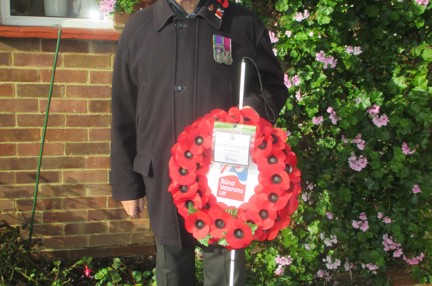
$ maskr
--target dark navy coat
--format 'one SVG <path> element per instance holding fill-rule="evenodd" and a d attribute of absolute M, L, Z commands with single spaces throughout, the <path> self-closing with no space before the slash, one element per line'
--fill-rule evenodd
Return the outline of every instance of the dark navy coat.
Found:
<path fill-rule="evenodd" d="M 261 116 L 274 120 L 286 101 L 287 91 L 283 81 L 283 74 L 273 52 L 268 32 L 259 19 L 242 6 L 232 3 L 226 10 L 215 0 L 207 0 L 194 17 L 188 18 L 177 18 L 166 0 L 160 0 L 153 5 L 134 14 L 130 19 L 123 31 L 117 47 L 112 86 L 112 134 L 111 157 L 111 181 L 114 200 L 131 200 L 146 196 L 152 230 L 158 242 L 165 245 L 180 246 L 192 245 L 195 241 L 185 232 L 183 219 L 179 216 L 168 191 L 170 150 L 180 132 L 196 119 L 216 108 L 227 109 L 238 104 L 240 71 L 240 64 L 243 57 L 254 59 L 262 77 L 263 92 L 260 92 L 257 74 L 253 65 L 248 62 L 246 91 L 243 105 L 253 107 Z M 216 63 L 213 53 L 213 35 L 231 38 L 232 42 L 233 63 L 229 65 Z"/>

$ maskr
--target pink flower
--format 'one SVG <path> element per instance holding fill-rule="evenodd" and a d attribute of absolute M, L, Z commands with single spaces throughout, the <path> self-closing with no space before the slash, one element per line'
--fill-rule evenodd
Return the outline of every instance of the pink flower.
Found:
<path fill-rule="evenodd" d="M 333 218 L 333 213 L 331 212 L 327 212 L 326 215 L 328 219 L 332 220 Z"/>
<path fill-rule="evenodd" d="M 423 5 L 425 7 L 429 4 L 429 0 L 415 0 L 415 2 L 419 5 Z"/>
<path fill-rule="evenodd" d="M 421 191 L 420 187 L 416 184 L 415 184 L 412 189 L 412 193 L 416 194 L 421 192 Z"/>
<path fill-rule="evenodd" d="M 278 255 L 277 256 L 275 259 L 276 263 L 282 266 L 290 265 L 292 263 L 292 259 L 291 256 L 282 256 L 282 257 Z"/>
<path fill-rule="evenodd" d="M 285 34 L 288 38 L 292 36 L 292 31 L 288 30 L 284 32 L 286 33 Z"/>
<path fill-rule="evenodd" d="M 316 125 L 318 125 L 322 124 L 322 123 L 324 120 L 322 116 L 315 117 L 315 115 L 312 119 L 312 123 Z"/>
<path fill-rule="evenodd" d="M 87 265 L 84 265 L 84 274 L 86 277 L 90 277 L 92 270 L 90 268 L 89 269 Z"/>
<path fill-rule="evenodd" d="M 360 213 L 359 218 L 364 221 L 368 220 L 367 219 L 367 216 L 365 212 L 361 212 L 363 213 Z"/>
<path fill-rule="evenodd" d="M 363 264 L 362 262 L 362 268 L 366 268 L 374 274 L 377 274 L 376 270 L 380 269 L 379 268 L 376 264 L 369 263 L 367 264 Z"/>
<path fill-rule="evenodd" d="M 292 83 L 288 75 L 286 74 L 284 74 L 284 83 L 287 88 L 291 88 L 292 87 Z"/>
<path fill-rule="evenodd" d="M 301 89 L 299 89 L 296 93 L 295 98 L 296 96 L 296 98 L 299 102 L 302 101 L 304 96 L 301 94 Z"/>
<path fill-rule="evenodd" d="M 327 270 L 328 269 L 332 270 L 333 269 L 337 269 L 341 264 L 341 260 L 339 259 L 334 259 L 330 256 L 326 256 L 326 258 L 322 261 L 326 263 Z"/>
<path fill-rule="evenodd" d="M 376 115 L 375 117 L 374 115 L 372 120 L 375 125 L 379 128 L 383 126 L 386 126 L 389 121 L 388 116 L 385 114 L 384 114 L 380 116 Z"/>
<path fill-rule="evenodd" d="M 327 113 L 329 113 L 329 117 L 332 123 L 333 124 L 337 124 L 338 121 L 342 119 L 341 118 L 337 116 L 337 115 L 333 108 L 332 107 L 328 107 L 327 109 Z"/>
<path fill-rule="evenodd" d="M 346 49 L 345 49 L 348 54 L 358 55 L 362 53 L 361 47 L 359 46 L 354 46 L 356 47 L 350 46 L 346 46 Z"/>
<path fill-rule="evenodd" d="M 354 47 L 353 55 L 358 55 L 362 53 L 361 47 L 359 46 L 355 46 L 357 47 Z"/>
<path fill-rule="evenodd" d="M 304 12 L 303 13 L 299 12 L 297 12 L 294 18 L 297 22 L 300 22 L 308 18 L 309 18 L 310 15 L 308 10 L 304 10 Z"/>
<path fill-rule="evenodd" d="M 370 115 L 378 115 L 380 111 L 380 106 L 378 106 L 374 104 L 374 105 L 367 110 L 367 111 L 369 114 Z"/>
<path fill-rule="evenodd" d="M 424 257 L 424 253 L 422 252 L 421 254 L 416 257 L 410 258 L 409 258 L 404 255 L 403 258 L 403 259 L 407 264 L 412 265 L 416 265 L 420 263 L 423 259 Z"/>
<path fill-rule="evenodd" d="M 415 151 L 415 149 L 411 150 L 406 142 L 403 142 L 402 144 L 402 148 L 401 146 L 403 154 L 408 155 L 410 155 L 414 153 Z"/>
<path fill-rule="evenodd" d="M 353 228 L 355 229 L 359 229 L 360 225 L 359 223 L 361 222 L 354 220 L 353 219 L 352 224 Z"/>
<path fill-rule="evenodd" d="M 297 75 L 296 75 L 292 77 L 292 82 L 294 86 L 299 86 L 301 81 L 300 82 L 300 77 Z"/>
<path fill-rule="evenodd" d="M 116 3 L 118 1 L 114 0 L 101 0 L 99 6 L 100 11 L 105 15 L 105 16 L 114 12 Z"/>
<path fill-rule="evenodd" d="M 402 249 L 400 248 L 397 249 L 397 250 L 393 252 L 393 257 L 401 257 L 403 253 Z"/>
<path fill-rule="evenodd" d="M 360 226 L 360 230 L 363 230 L 361 231 L 366 232 L 368 229 L 369 228 L 368 221 L 363 221 Z"/>
<path fill-rule="evenodd" d="M 380 212 L 378 212 L 377 217 L 379 219 L 381 219 L 383 216 L 384 215 Z"/>
<path fill-rule="evenodd" d="M 356 144 L 358 149 L 360 150 L 364 150 L 366 142 L 363 139 L 362 141 L 361 136 L 363 135 L 359 134 L 351 141 Z"/>
<path fill-rule="evenodd" d="M 282 276 L 284 274 L 284 270 L 282 265 L 278 265 L 278 266 L 274 273 L 276 276 Z"/>
<path fill-rule="evenodd" d="M 269 34 L 271 43 L 275 43 L 279 41 L 279 39 L 275 34 L 274 32 L 270 31 L 269 30 Z"/>
<path fill-rule="evenodd" d="M 324 51 L 321 50 L 320 52 L 316 54 L 316 60 L 324 64 L 324 67 L 322 68 L 326 69 L 330 66 L 331 68 L 335 68 L 337 64 L 337 60 L 335 58 L 331 56 L 327 56 L 325 55 Z"/>
<path fill-rule="evenodd" d="M 354 170 L 359 172 L 367 166 L 368 162 L 367 158 L 362 155 L 361 154 L 358 158 L 353 154 L 352 156 L 348 158 L 348 161 L 350 168 Z"/>
<path fill-rule="evenodd" d="M 390 224 L 392 222 L 391 218 L 390 218 L 386 216 L 385 218 L 384 216 L 383 222 L 386 224 Z"/>

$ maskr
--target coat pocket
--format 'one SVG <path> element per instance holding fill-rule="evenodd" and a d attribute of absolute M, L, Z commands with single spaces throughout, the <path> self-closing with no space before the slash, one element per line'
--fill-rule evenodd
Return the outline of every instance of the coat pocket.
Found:
<path fill-rule="evenodd" d="M 152 162 L 152 158 L 143 154 L 137 154 L 134 160 L 133 166 L 133 170 L 138 173 L 145 177 L 152 177 L 153 175 Z"/>

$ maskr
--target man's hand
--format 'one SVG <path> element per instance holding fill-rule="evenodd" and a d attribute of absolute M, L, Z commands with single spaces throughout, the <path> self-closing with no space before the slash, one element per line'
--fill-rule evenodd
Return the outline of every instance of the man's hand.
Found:
<path fill-rule="evenodd" d="M 144 197 L 142 198 L 134 200 L 122 201 L 121 202 L 123 207 L 127 214 L 133 218 L 140 218 L 140 214 L 143 212 L 144 208 Z"/>

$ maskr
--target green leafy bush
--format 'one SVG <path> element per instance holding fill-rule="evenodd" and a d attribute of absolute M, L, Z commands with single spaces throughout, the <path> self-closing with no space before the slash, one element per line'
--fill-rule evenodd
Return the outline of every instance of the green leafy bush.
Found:
<path fill-rule="evenodd" d="M 303 182 L 302 201 L 292 223 L 294 227 L 284 230 L 275 242 L 264 245 L 258 244 L 250 249 L 251 274 L 255 280 L 252 285 L 302 285 L 350 281 L 347 285 L 384 285 L 387 281 L 385 274 L 388 269 L 394 267 L 408 268 L 420 282 L 432 282 L 432 214 L 431 210 L 432 178 L 432 140 L 431 136 L 432 114 L 432 6 L 427 0 L 363 1 L 329 0 L 302 1 L 295 0 L 243 2 L 259 12 L 270 28 L 275 52 L 282 63 L 290 95 L 278 124 L 288 132 L 290 145 L 297 154 Z"/>

